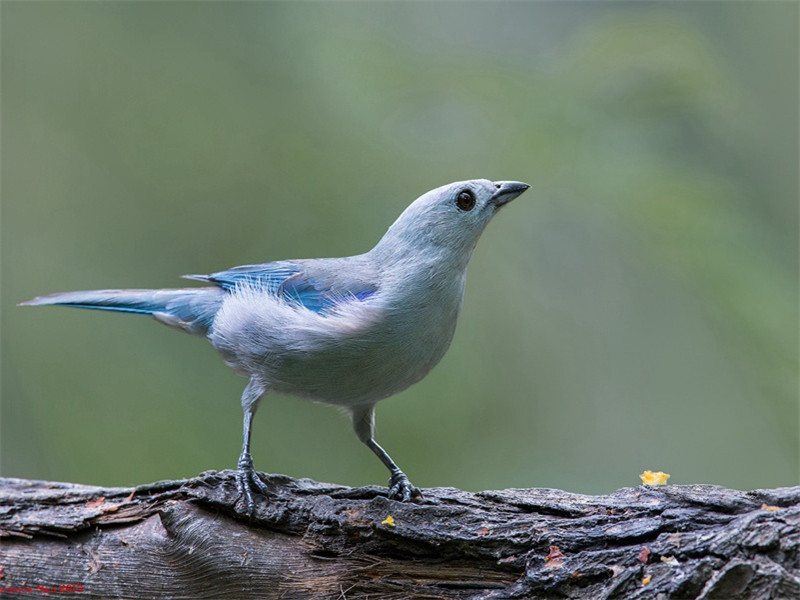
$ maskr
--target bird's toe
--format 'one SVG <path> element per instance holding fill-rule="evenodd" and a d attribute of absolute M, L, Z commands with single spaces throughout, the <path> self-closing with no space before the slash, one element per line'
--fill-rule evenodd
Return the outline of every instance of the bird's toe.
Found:
<path fill-rule="evenodd" d="M 243 501 L 246 513 L 250 515 L 254 514 L 254 502 L 249 483 L 249 474 L 239 469 L 236 475 L 236 481 L 238 493 L 237 504 L 239 500 Z"/>
<path fill-rule="evenodd" d="M 419 489 L 413 485 L 403 472 L 393 474 L 389 481 L 389 490 L 388 494 L 390 499 L 407 502 L 417 499 L 422 498 L 422 494 Z"/>
<path fill-rule="evenodd" d="M 241 499 L 245 506 L 245 511 L 251 516 L 254 514 L 255 506 L 253 495 L 254 490 L 264 495 L 268 495 L 270 492 L 268 485 L 264 482 L 255 470 L 252 461 L 249 457 L 242 457 L 239 462 L 236 477 L 236 481 L 239 497 L 237 500 Z"/>

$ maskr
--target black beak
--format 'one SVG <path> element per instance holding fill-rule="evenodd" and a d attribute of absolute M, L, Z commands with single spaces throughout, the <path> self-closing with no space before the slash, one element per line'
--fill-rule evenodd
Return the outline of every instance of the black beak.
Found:
<path fill-rule="evenodd" d="M 499 207 L 506 204 L 520 195 L 527 190 L 530 186 L 526 183 L 514 181 L 499 181 L 494 183 L 497 189 L 490 201 L 497 207 Z"/>

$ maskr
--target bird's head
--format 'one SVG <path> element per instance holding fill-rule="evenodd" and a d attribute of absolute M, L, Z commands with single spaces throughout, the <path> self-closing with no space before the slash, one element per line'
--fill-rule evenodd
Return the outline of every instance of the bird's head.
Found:
<path fill-rule="evenodd" d="M 484 228 L 500 208 L 527 190 L 530 185 L 515 181 L 490 181 L 483 178 L 449 184 L 427 192 L 416 200 L 406 209 L 389 229 L 376 248 L 388 252 L 410 251 L 423 253 L 427 250 L 465 256 L 465 264 Z"/>

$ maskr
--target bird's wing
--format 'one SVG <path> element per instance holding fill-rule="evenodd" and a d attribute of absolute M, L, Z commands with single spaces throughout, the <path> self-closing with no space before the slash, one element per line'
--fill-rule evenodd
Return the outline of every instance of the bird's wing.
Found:
<path fill-rule="evenodd" d="M 276 293 L 281 284 L 289 278 L 300 272 L 299 266 L 286 261 L 240 266 L 206 275 L 185 275 L 184 278 L 209 282 L 228 291 L 232 291 L 238 286 L 250 286 L 259 288 L 272 293 Z"/>
<path fill-rule="evenodd" d="M 320 312 L 330 309 L 338 303 L 350 300 L 365 300 L 377 291 L 377 286 L 363 277 L 343 275 L 348 271 L 339 269 L 337 273 L 336 265 L 327 264 L 335 259 L 321 259 L 313 261 L 281 261 L 261 264 L 240 266 L 207 275 L 187 275 L 186 278 L 195 279 L 211 283 L 228 291 L 233 291 L 238 286 L 247 286 L 261 289 L 269 293 L 300 305 L 314 312 Z"/>

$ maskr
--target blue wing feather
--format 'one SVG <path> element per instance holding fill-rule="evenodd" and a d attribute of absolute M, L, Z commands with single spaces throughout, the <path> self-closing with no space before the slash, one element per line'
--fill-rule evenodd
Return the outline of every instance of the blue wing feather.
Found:
<path fill-rule="evenodd" d="M 233 291 L 238 286 L 246 285 L 260 288 L 270 293 L 303 306 L 313 312 L 322 312 L 331 308 L 341 301 L 356 299 L 363 302 L 377 291 L 377 286 L 358 280 L 344 282 L 327 271 L 320 272 L 321 277 L 314 277 L 308 264 L 285 261 L 269 263 L 242 266 L 202 276 L 186 276 L 192 278 L 210 282 L 228 291 Z"/>
<path fill-rule="evenodd" d="M 262 288 L 274 294 L 284 281 L 300 272 L 300 268 L 296 265 L 284 262 L 275 262 L 271 263 L 241 266 L 207 275 L 204 279 L 231 292 L 236 286 L 247 285 Z"/>

